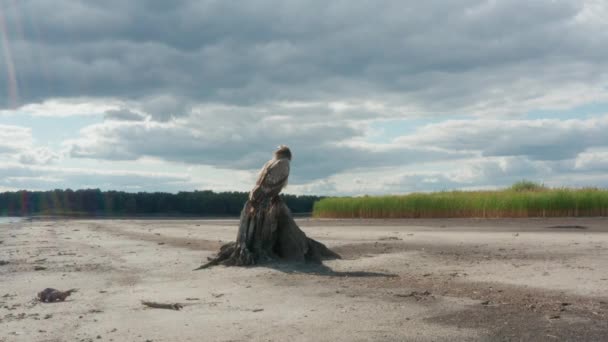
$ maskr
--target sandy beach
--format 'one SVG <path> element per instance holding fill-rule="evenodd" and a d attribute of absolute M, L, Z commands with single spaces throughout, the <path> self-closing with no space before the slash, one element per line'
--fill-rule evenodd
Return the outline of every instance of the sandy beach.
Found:
<path fill-rule="evenodd" d="M 297 221 L 308 235 L 324 243 L 342 255 L 344 259 L 326 262 L 327 268 L 278 264 L 249 268 L 221 267 L 192 272 L 223 243 L 235 239 L 238 222 L 233 220 L 37 220 L 0 224 L 0 341 L 384 341 L 602 341 L 608 334 L 608 218 L 582 219 L 325 220 L 303 219 Z M 47 287 L 79 290 L 62 303 L 41 303 L 35 300 L 36 293 Z M 180 311 L 144 307 L 141 301 L 182 304 Z"/>

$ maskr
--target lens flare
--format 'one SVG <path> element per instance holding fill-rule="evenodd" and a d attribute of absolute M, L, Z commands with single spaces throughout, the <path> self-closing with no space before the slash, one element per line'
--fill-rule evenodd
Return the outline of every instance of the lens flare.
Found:
<path fill-rule="evenodd" d="M 8 35 L 4 12 L 0 8 L 0 39 L 2 50 L 3 55 L 5 62 L 5 67 L 7 80 L 8 98 L 8 104 L 12 109 L 18 106 L 19 101 L 18 84 L 17 80 L 15 67 L 10 45 L 10 41 Z"/>

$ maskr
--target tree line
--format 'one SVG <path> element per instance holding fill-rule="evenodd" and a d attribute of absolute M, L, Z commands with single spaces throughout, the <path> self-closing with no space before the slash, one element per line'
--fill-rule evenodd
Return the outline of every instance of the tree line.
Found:
<path fill-rule="evenodd" d="M 120 191 L 102 191 L 98 189 L 66 190 L 57 189 L 49 191 L 21 191 L 0 193 L 0 215 L 7 216 L 52 215 L 85 216 L 116 216 L 161 215 L 213 216 L 217 217 L 238 216 L 249 194 L 245 192 L 214 192 L 210 190 L 174 193 L 154 192 L 144 192 L 132 193 Z M 283 194 L 282 197 L 293 213 L 311 213 L 314 202 L 322 198 L 318 196 L 300 196 Z"/>

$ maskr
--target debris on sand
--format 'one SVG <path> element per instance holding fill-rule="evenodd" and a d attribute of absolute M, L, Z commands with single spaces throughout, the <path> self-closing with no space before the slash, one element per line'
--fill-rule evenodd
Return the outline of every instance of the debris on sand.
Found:
<path fill-rule="evenodd" d="M 9 264 L 9 262 L 5 260 L 0 260 L 0 266 L 3 266 Z"/>
<path fill-rule="evenodd" d="M 51 288 L 47 288 L 37 294 L 37 298 L 42 302 L 52 302 L 65 301 L 65 299 L 73 293 L 78 291 L 76 289 L 72 289 L 65 291 L 61 291 Z"/>
<path fill-rule="evenodd" d="M 580 225 L 557 225 L 553 226 L 549 226 L 545 228 L 552 229 L 587 229 L 588 227 Z"/>
<path fill-rule="evenodd" d="M 183 305 L 182 305 L 178 303 L 161 303 L 145 301 L 142 301 L 142 304 L 149 307 L 154 308 L 163 309 L 167 309 L 179 311 L 183 308 Z"/>
<path fill-rule="evenodd" d="M 35 271 L 39 271 L 46 270 L 47 268 L 43 266 L 35 266 L 34 269 Z"/>
<path fill-rule="evenodd" d="M 410 293 L 406 294 L 394 294 L 395 297 L 400 297 L 404 298 L 411 297 L 415 298 L 418 301 L 426 297 L 432 296 L 430 291 L 426 290 L 424 292 L 412 291 Z"/>
<path fill-rule="evenodd" d="M 253 309 L 252 312 L 260 312 L 265 310 L 261 308 L 256 308 L 258 309 Z"/>
<path fill-rule="evenodd" d="M 386 237 L 382 237 L 378 239 L 381 241 L 398 240 L 402 240 L 402 239 L 396 236 L 390 236 Z"/>

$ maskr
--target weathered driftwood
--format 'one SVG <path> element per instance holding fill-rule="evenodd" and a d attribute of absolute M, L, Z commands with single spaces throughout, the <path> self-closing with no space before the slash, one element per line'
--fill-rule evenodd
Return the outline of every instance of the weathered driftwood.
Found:
<path fill-rule="evenodd" d="M 223 245 L 217 255 L 197 269 L 202 269 L 217 265 L 236 266 L 248 266 L 273 261 L 284 261 L 302 263 L 306 262 L 319 263 L 325 259 L 334 259 L 341 258 L 338 254 L 330 250 L 323 244 L 306 236 L 296 223 L 289 209 L 279 197 L 275 197 L 272 201 L 256 204 L 255 209 L 250 201 L 246 203 L 241 213 L 239 230 L 236 241 Z"/>
<path fill-rule="evenodd" d="M 178 303 L 161 303 L 145 301 L 142 301 L 142 304 L 149 307 L 153 308 L 174 310 L 178 311 L 183 308 L 183 305 L 182 305 Z"/>

